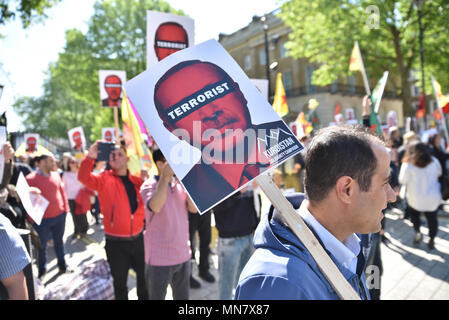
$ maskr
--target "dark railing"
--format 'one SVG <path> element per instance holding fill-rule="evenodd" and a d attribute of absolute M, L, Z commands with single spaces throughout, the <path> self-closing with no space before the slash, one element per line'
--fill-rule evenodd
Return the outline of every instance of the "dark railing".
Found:
<path fill-rule="evenodd" d="M 354 96 L 364 96 L 366 93 L 364 86 L 353 86 L 345 84 L 337 84 L 339 85 L 316 86 L 312 85 L 288 89 L 285 90 L 287 98 L 291 98 L 296 97 L 308 95 L 322 93 L 327 93 Z M 396 92 L 389 90 L 385 90 L 383 94 L 383 98 L 397 98 Z"/>

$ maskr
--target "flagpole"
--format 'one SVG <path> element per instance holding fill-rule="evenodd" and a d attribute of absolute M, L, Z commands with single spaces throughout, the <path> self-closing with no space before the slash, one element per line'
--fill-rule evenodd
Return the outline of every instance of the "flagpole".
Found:
<path fill-rule="evenodd" d="M 442 117 L 443 122 L 444 130 L 446 141 L 447 144 L 449 144 L 449 137 L 446 123 L 446 119 L 441 107 L 439 101 L 437 93 L 435 86 L 435 80 L 433 76 L 431 76 L 432 81 L 432 85 L 436 99 L 438 108 Z"/>
<path fill-rule="evenodd" d="M 359 46 L 358 41 L 356 41 L 356 45 L 357 49 L 360 59 L 362 71 L 362 75 L 364 83 L 365 88 L 367 95 L 371 96 L 371 91 L 369 85 L 367 76 L 363 61 L 360 50 Z"/>
<path fill-rule="evenodd" d="M 379 99 L 376 100 L 376 104 L 374 109 L 376 114 L 377 114 L 380 106 L 380 102 L 382 98 L 384 90 L 386 86 L 386 83 L 388 79 L 389 71 L 385 71 L 382 78 L 382 81 L 384 77 L 386 77 L 384 81 L 383 82 L 382 86 L 381 91 L 379 94 Z"/>

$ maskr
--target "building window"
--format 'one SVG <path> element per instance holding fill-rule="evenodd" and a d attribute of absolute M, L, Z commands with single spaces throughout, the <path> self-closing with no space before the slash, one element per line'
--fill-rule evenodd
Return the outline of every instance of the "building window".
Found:
<path fill-rule="evenodd" d="M 259 64 L 261 65 L 265 65 L 266 63 L 266 57 L 265 50 L 263 49 L 261 50 L 259 50 Z"/>
<path fill-rule="evenodd" d="M 355 94 L 356 90 L 355 85 L 355 78 L 352 74 L 349 78 L 349 89 L 350 93 Z"/>
<path fill-rule="evenodd" d="M 291 95 L 289 94 L 292 88 L 292 74 L 289 70 L 289 72 L 282 73 L 282 79 L 285 91 L 287 96 Z"/>
<path fill-rule="evenodd" d="M 306 90 L 307 94 L 315 93 L 316 92 L 316 88 L 313 84 L 312 86 L 312 78 L 314 70 L 314 67 L 310 65 L 306 67 Z"/>
<path fill-rule="evenodd" d="M 285 46 L 287 42 L 285 40 L 282 44 L 281 42 L 280 49 L 280 58 L 287 58 L 288 56 L 288 51 L 286 47 Z"/>
<path fill-rule="evenodd" d="M 251 59 L 250 55 L 246 55 L 244 58 L 244 64 L 243 62 L 244 68 L 244 70 L 248 70 L 251 69 Z"/>
<path fill-rule="evenodd" d="M 333 81 L 331 85 L 331 92 L 333 93 L 337 93 L 338 91 L 338 79 L 337 79 Z"/>

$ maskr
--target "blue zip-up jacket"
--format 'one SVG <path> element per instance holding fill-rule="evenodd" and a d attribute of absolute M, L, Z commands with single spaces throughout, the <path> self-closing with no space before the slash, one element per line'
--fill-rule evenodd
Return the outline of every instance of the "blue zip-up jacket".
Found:
<path fill-rule="evenodd" d="M 254 239 L 254 245 L 256 250 L 241 273 L 235 296 L 235 300 L 328 300 L 341 299 L 319 269 L 311 254 L 294 234 L 282 221 L 279 215 L 275 211 L 273 219 L 273 214 L 266 215 L 257 228 Z M 362 299 L 369 299 L 369 295 L 364 274 L 364 260 L 362 250 L 360 256 L 356 274 L 338 263 L 333 255 L 326 250 L 333 261 L 346 279 Z"/>

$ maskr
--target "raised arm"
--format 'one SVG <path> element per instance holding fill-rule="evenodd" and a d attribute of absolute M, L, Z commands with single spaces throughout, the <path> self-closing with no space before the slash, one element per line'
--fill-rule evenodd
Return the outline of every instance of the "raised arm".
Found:
<path fill-rule="evenodd" d="M 161 173 L 160 178 L 155 191 L 151 198 L 148 202 L 148 206 L 150 210 L 157 213 L 161 211 L 166 201 L 169 183 L 172 181 L 173 174 L 174 174 L 170 166 L 166 163 Z"/>
<path fill-rule="evenodd" d="M 78 173 L 78 180 L 82 183 L 88 188 L 94 190 L 98 190 L 101 186 L 102 180 L 99 176 L 94 174 L 92 171 L 93 168 L 98 155 L 98 141 L 96 141 L 89 149 L 88 153 L 81 163 Z"/>

